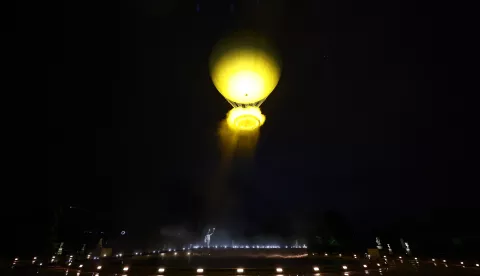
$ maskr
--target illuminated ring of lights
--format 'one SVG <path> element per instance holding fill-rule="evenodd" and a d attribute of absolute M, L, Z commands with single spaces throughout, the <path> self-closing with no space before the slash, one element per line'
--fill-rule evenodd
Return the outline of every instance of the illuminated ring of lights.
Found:
<path fill-rule="evenodd" d="M 250 131 L 260 127 L 261 123 L 259 119 L 255 116 L 250 114 L 246 114 L 244 115 L 238 116 L 234 121 L 235 128 L 242 131 Z"/>
<path fill-rule="evenodd" d="M 235 131 L 243 132 L 247 132 L 252 131 L 259 128 L 263 124 L 265 120 L 265 116 L 263 115 L 258 107 L 248 106 L 250 107 L 237 107 L 232 109 L 227 115 L 227 122 L 230 128 Z"/>

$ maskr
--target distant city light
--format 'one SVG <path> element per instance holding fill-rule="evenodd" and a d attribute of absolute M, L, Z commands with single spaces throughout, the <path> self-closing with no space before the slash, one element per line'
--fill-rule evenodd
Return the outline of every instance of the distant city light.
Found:
<path fill-rule="evenodd" d="M 175 257 L 177 254 L 177 252 L 174 252 Z"/>
<path fill-rule="evenodd" d="M 463 265 L 465 263 L 461 262 L 459 263 Z"/>
<path fill-rule="evenodd" d="M 354 258 L 357 258 L 357 256 L 358 255 L 354 254 Z"/>
<path fill-rule="evenodd" d="M 123 271 L 128 271 L 129 269 L 128 265 L 127 267 L 126 265 L 123 269 Z"/>
<path fill-rule="evenodd" d="M 243 273 L 244 271 L 244 269 L 242 268 L 237 268 L 236 272 L 237 270 L 237 273 Z"/>
<path fill-rule="evenodd" d="M 433 262 L 435 262 L 435 259 L 432 259 Z"/>
<path fill-rule="evenodd" d="M 80 263 L 79 268 L 82 268 L 83 266 L 83 264 L 81 264 Z"/>
<path fill-rule="evenodd" d="M 188 252 L 187 251 L 187 255 L 190 255 L 192 253 Z"/>
<path fill-rule="evenodd" d="M 381 266 L 380 263 L 377 263 L 377 266 Z"/>
<path fill-rule="evenodd" d="M 446 261 L 447 260 L 443 260 L 444 264 Z"/>
<path fill-rule="evenodd" d="M 280 268 L 276 268 L 276 272 L 278 273 L 282 273 L 283 271 L 283 269 L 279 267 Z"/>
<path fill-rule="evenodd" d="M 328 256 L 327 252 L 326 254 L 325 252 L 324 256 Z"/>
<path fill-rule="evenodd" d="M 102 266 L 97 266 L 97 270 L 101 270 L 102 268 Z"/>
<path fill-rule="evenodd" d="M 362 266 L 365 268 L 367 268 L 367 265 L 365 264 Z"/>
<path fill-rule="evenodd" d="M 160 273 L 164 273 L 165 272 L 165 268 L 159 268 L 158 271 Z"/>
<path fill-rule="evenodd" d="M 345 271 L 348 267 L 346 265 L 343 265 L 342 267 Z"/>
<path fill-rule="evenodd" d="M 202 268 L 197 268 L 196 272 L 199 273 L 203 273 L 204 269 Z"/>
<path fill-rule="evenodd" d="M 480 265 L 480 264 L 477 263 L 476 266 L 479 267 Z"/>
<path fill-rule="evenodd" d="M 320 270 L 318 266 L 314 266 L 313 269 L 314 271 L 318 272 Z"/>

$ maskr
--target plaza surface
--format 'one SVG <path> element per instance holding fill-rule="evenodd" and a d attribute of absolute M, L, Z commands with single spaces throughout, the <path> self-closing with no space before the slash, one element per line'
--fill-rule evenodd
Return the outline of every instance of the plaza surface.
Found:
<path fill-rule="evenodd" d="M 157 254 L 150 254 L 139 256 L 125 256 L 121 258 L 114 257 L 84 260 L 75 260 L 70 263 L 60 258 L 55 263 L 42 262 L 42 266 L 32 264 L 31 260 L 18 260 L 15 265 L 1 271 L 0 275 L 38 275 L 53 276 L 57 275 L 74 276 L 90 275 L 95 276 L 144 276 L 157 275 L 168 276 L 172 275 L 221 276 L 248 276 L 252 275 L 293 276 L 356 275 L 461 275 L 480 275 L 480 269 L 475 262 L 466 262 L 435 260 L 430 259 L 398 258 L 372 260 L 349 257 L 327 256 L 312 256 L 304 257 L 300 254 L 264 257 L 253 256 L 239 256 L 199 254 L 180 255 L 171 253 L 172 256 Z"/>

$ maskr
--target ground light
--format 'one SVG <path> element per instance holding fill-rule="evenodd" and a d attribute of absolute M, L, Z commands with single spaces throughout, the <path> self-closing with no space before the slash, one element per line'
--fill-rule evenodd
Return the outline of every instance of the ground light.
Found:
<path fill-rule="evenodd" d="M 314 266 L 313 269 L 316 273 L 317 272 L 320 270 L 318 266 Z"/>
<path fill-rule="evenodd" d="M 276 268 L 276 272 L 278 273 L 282 273 L 283 271 L 283 269 L 279 267 L 280 268 Z"/>
<path fill-rule="evenodd" d="M 197 268 L 196 272 L 199 273 L 203 273 L 204 271 L 204 269 L 202 268 Z"/>
<path fill-rule="evenodd" d="M 242 268 L 237 268 L 236 272 L 237 270 L 237 273 L 243 273 L 244 271 L 244 269 Z"/>
<path fill-rule="evenodd" d="M 159 268 L 158 271 L 160 273 L 164 273 L 165 272 L 165 268 Z"/>

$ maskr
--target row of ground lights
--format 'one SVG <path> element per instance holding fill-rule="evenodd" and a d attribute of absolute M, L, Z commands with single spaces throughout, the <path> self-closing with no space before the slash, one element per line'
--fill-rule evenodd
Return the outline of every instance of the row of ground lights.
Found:
<path fill-rule="evenodd" d="M 245 269 L 243 268 L 237 268 L 236 271 L 238 273 L 244 273 Z M 283 268 L 279 267 L 278 267 L 275 269 L 277 273 L 281 273 L 283 272 Z M 320 270 L 320 268 L 318 266 L 314 266 L 313 269 L 314 272 L 319 272 Z M 196 271 L 198 273 L 203 273 L 205 269 L 201 268 L 197 268 Z M 160 273 L 164 273 L 166 269 L 162 267 L 163 268 L 159 268 L 158 271 Z M 126 265 L 123 269 L 124 273 L 125 272 L 129 271 L 129 267 L 127 266 Z M 341 267 L 345 270 L 346 270 L 349 268 L 345 265 Z M 97 270 L 101 270 L 102 268 L 102 266 L 97 266 Z M 83 267 L 84 266 L 80 265 L 79 268 Z M 364 267 L 367 267 L 365 264 Z"/>
<path fill-rule="evenodd" d="M 280 273 L 283 272 L 283 268 L 276 268 L 276 271 Z M 243 273 L 244 269 L 242 268 L 238 268 L 237 271 L 239 273 Z M 203 269 L 198 267 L 197 272 L 202 274 L 203 270 Z M 319 271 L 319 267 L 315 266 L 313 268 L 314 271 Z M 34 263 L 37 261 L 37 257 L 33 257 L 32 263 Z M 18 258 L 15 258 L 13 264 L 14 265 L 18 262 Z M 159 268 L 159 272 L 164 272 L 165 268 Z M 128 266 L 127 266 L 123 268 L 124 271 L 128 271 Z M 97 266 L 97 270 L 101 270 L 102 266 Z M 448 262 L 444 258 L 442 261 L 444 263 Z M 342 268 L 346 270 L 348 266 L 343 266 Z M 480 264 L 476 263 L 476 267 L 480 267 Z M 52 263 L 55 258 L 55 256 L 52 256 Z M 460 265 L 464 265 L 464 264 L 463 260 L 462 262 L 461 260 Z M 84 266 L 80 263 L 79 268 L 81 268 Z M 364 264 L 363 267 L 367 269 L 367 265 Z M 414 258 L 418 263 L 418 258 Z M 433 263 L 434 261 L 435 263 L 435 259 L 431 259 Z M 378 262 L 376 266 L 381 266 Z M 72 261 L 69 261 L 69 267 L 71 263 L 71 262 Z M 43 263 L 39 263 L 40 267 Z M 403 257 L 399 257 L 400 260 Z M 70 259 L 71 260 L 72 256 L 71 255 Z M 386 259 L 386 256 L 383 257 Z"/>

